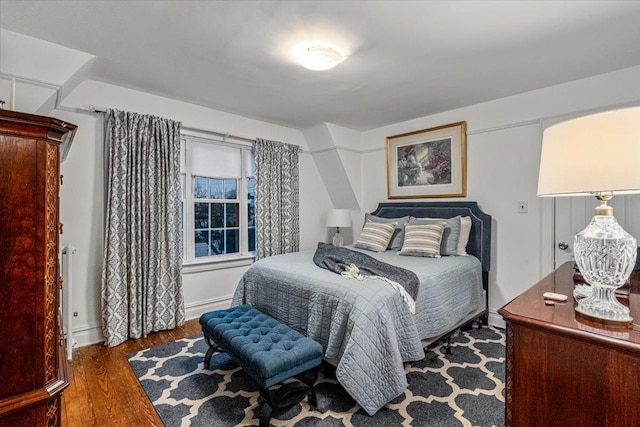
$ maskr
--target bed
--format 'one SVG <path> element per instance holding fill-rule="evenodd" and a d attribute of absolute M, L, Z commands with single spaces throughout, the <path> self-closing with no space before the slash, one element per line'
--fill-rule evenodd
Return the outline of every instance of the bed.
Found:
<path fill-rule="evenodd" d="M 458 215 L 471 217 L 472 226 L 467 247 L 468 256 L 445 256 L 438 258 L 399 256 L 395 250 L 378 253 L 353 248 L 377 259 L 413 271 L 420 280 L 414 315 L 395 289 L 383 281 L 371 279 L 359 280 L 347 279 L 328 270 L 317 267 L 313 261 L 314 250 L 265 258 L 253 264 L 240 281 L 233 297 L 233 305 L 247 303 L 319 342 L 323 346 L 325 358 L 336 364 L 336 379 L 369 415 L 373 415 L 384 405 L 404 392 L 408 385 L 403 363 L 423 359 L 426 345 L 477 319 L 486 321 L 491 244 L 491 217 L 480 210 L 476 202 L 387 202 L 379 205 L 372 215 L 384 218 L 414 217 L 421 218 L 451 218 Z"/>

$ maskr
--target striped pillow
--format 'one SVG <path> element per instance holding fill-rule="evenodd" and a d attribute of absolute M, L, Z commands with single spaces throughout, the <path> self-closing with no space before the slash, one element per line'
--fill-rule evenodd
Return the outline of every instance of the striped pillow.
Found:
<path fill-rule="evenodd" d="M 421 256 L 428 257 L 440 258 L 440 248 L 443 232 L 445 227 L 445 223 L 436 223 L 438 224 L 418 225 L 407 224 L 405 227 L 405 239 L 402 248 L 399 253 L 399 255 Z"/>
<path fill-rule="evenodd" d="M 410 216 L 408 216 L 397 218 L 386 218 L 378 217 L 368 213 L 365 213 L 365 223 L 369 221 L 376 223 L 384 223 L 395 222 L 397 223 L 395 231 L 393 236 L 387 248 L 388 249 L 397 250 L 401 249 L 404 238 L 404 227 L 406 223 L 410 221 Z"/>
<path fill-rule="evenodd" d="M 441 223 L 444 223 L 445 227 L 443 233 L 441 244 L 440 253 L 442 255 L 458 255 L 457 247 L 461 228 L 461 216 L 457 216 L 449 219 L 439 218 L 416 218 L 414 217 L 410 218 L 409 224 L 418 225 Z"/>
<path fill-rule="evenodd" d="M 358 248 L 365 249 L 377 252 L 385 252 L 393 234 L 397 224 L 396 222 L 382 223 L 375 223 L 371 221 L 367 221 L 357 241 L 354 246 Z"/>

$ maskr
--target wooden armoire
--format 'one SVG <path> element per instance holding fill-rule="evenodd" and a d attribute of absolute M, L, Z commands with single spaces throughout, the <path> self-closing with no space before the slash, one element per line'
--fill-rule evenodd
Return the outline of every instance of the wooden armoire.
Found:
<path fill-rule="evenodd" d="M 76 126 L 57 119 L 5 110 L 0 110 L 0 426 L 60 426 L 61 393 L 68 384 L 67 368 L 59 317 L 59 302 L 62 283 L 59 265 L 59 236 L 62 230 L 59 218 L 60 161 L 62 152 L 66 153 L 75 133 Z"/>

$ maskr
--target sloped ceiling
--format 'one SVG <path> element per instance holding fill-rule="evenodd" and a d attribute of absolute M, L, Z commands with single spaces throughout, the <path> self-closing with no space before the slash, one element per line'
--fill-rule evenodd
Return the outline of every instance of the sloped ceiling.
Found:
<path fill-rule="evenodd" d="M 0 28 L 60 45 L 95 58 L 91 78 L 224 111 L 300 129 L 326 122 L 357 130 L 365 130 L 640 64 L 640 2 L 632 1 L 369 1 L 247 1 L 225 2 L 184 1 L 0 1 Z M 314 72 L 299 67 L 291 58 L 291 48 L 300 41 L 323 41 L 341 45 L 350 57 L 330 72 Z M 0 51 L 3 74 L 15 65 Z M 51 59 L 51 64 L 65 64 L 67 56 Z M 41 80 L 54 81 L 56 76 L 38 76 Z"/>
<path fill-rule="evenodd" d="M 85 70 L 95 57 L 89 54 L 4 29 L 0 29 L 0 71 L 3 77 L 0 81 L 0 98 L 7 103 L 6 108 L 11 97 L 12 83 L 15 78 L 15 109 L 19 111 L 35 112 L 40 110 L 50 99 L 55 104 L 63 94 L 63 88 L 71 89 L 70 84 L 75 81 L 81 70 Z"/>

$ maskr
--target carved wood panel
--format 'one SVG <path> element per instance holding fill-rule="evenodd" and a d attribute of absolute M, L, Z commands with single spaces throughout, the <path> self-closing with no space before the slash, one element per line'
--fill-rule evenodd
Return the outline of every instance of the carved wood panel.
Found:
<path fill-rule="evenodd" d="M 52 400 L 48 402 L 47 406 L 46 415 L 46 427 L 58 427 L 60 418 L 60 412 L 59 410 L 60 404 L 59 400 L 55 399 L 57 400 Z"/>
<path fill-rule="evenodd" d="M 512 426 L 512 402 L 513 398 L 512 394 L 513 372 L 513 332 L 513 327 L 507 323 L 506 352 L 506 390 L 505 427 L 509 427 Z"/>
<path fill-rule="evenodd" d="M 58 279 L 59 275 L 58 264 L 58 243 L 59 237 L 58 232 L 59 228 L 58 199 L 59 190 L 58 183 L 58 165 L 59 161 L 58 156 L 59 150 L 57 145 L 47 144 L 47 150 L 45 196 L 45 224 L 46 229 L 45 240 L 45 322 L 44 326 L 45 338 L 44 342 L 45 348 L 45 382 L 56 380 L 56 350 L 58 346 L 57 337 L 59 332 L 57 328 L 58 306 Z"/>

